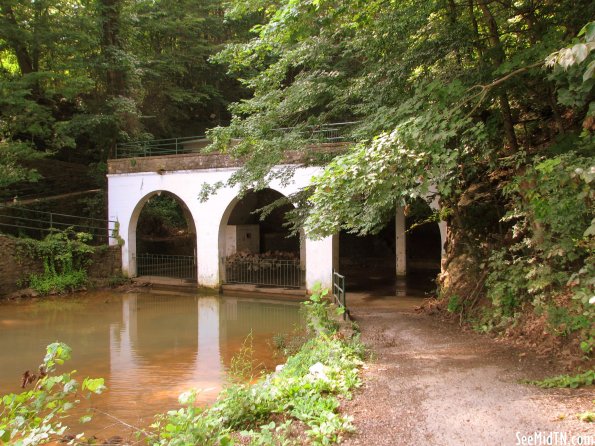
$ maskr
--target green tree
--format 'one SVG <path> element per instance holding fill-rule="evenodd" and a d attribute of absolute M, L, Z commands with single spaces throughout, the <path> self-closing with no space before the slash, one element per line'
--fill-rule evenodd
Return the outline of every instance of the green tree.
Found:
<path fill-rule="evenodd" d="M 393 214 L 394 208 L 420 197 L 430 199 L 439 192 L 444 218 L 448 218 L 450 239 L 445 265 L 462 265 L 457 259 L 465 259 L 469 282 L 453 285 L 445 294 L 473 297 L 471 290 L 455 290 L 485 280 L 484 267 L 496 274 L 499 261 L 485 262 L 490 254 L 502 249 L 509 254 L 516 243 L 525 243 L 521 256 L 531 264 L 553 255 L 543 235 L 552 227 L 565 242 L 574 240 L 567 262 L 553 262 L 547 299 L 564 292 L 565 280 L 588 263 L 591 239 L 576 241 L 594 216 L 591 182 L 569 177 L 572 168 L 591 173 L 594 125 L 592 25 L 587 26 L 577 39 L 585 18 L 595 16 L 595 4 L 585 1 L 511 2 L 434 0 L 429 2 L 399 1 L 284 0 L 232 2 L 227 14 L 232 18 L 261 14 L 261 24 L 254 27 L 252 40 L 229 45 L 215 58 L 240 77 L 254 96 L 232 105 L 232 126 L 213 130 L 213 148 L 247 160 L 244 168 L 230 178 L 228 184 L 260 188 L 272 179 L 292 172 L 270 170 L 282 161 L 287 150 L 311 151 L 306 138 L 308 126 L 337 121 L 360 121 L 350 135 L 354 142 L 328 164 L 309 188 L 297 197 L 305 207 L 297 214 L 311 236 L 324 236 L 342 229 L 364 233 L 378 231 Z M 517 287 L 518 304 L 529 301 L 540 312 L 543 306 L 530 291 L 540 275 Z M 543 167 L 552 162 L 558 166 L 543 183 Z M 565 227 L 560 212 L 581 217 Z M 558 63 L 552 71 L 544 67 L 545 59 Z M 221 185 L 206 185 L 203 196 Z M 500 284 L 507 279 L 507 266 L 503 266 Z M 542 187 L 535 193 L 529 193 L 537 183 Z M 291 126 L 295 131 L 278 131 Z M 592 283 L 581 292 L 594 288 Z M 581 312 L 582 305 L 571 311 Z"/>

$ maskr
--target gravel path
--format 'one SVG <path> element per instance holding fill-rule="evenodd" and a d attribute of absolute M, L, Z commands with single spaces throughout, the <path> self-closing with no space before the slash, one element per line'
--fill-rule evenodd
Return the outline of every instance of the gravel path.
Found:
<path fill-rule="evenodd" d="M 353 416 L 357 432 L 344 440 L 344 445 L 465 445 L 572 444 L 573 436 L 581 435 L 586 444 L 595 444 L 595 424 L 578 421 L 575 414 L 594 409 L 595 392 L 594 388 L 545 390 L 517 383 L 522 379 L 538 379 L 562 372 L 547 358 L 539 358 L 510 348 L 482 335 L 462 331 L 459 327 L 413 311 L 416 299 L 392 297 L 386 299 L 357 296 L 352 299 L 352 312 L 362 331 L 362 339 L 372 350 L 372 358 L 363 371 L 364 385 L 351 400 L 344 403 L 342 410 Z M 539 439 L 539 435 L 546 436 L 552 433 L 552 442 Z"/>

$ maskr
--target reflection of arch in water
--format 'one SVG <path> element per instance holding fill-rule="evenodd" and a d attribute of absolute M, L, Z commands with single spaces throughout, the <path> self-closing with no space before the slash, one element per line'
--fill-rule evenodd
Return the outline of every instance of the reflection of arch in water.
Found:
<path fill-rule="evenodd" d="M 240 252 L 255 254 L 261 254 L 267 252 L 284 252 L 293 255 L 299 262 L 300 269 L 305 271 L 306 263 L 306 250 L 305 237 L 302 230 L 299 237 L 290 235 L 290 231 L 285 225 L 285 214 L 295 208 L 289 201 L 276 207 L 263 219 L 255 211 L 287 197 L 280 192 L 269 187 L 258 191 L 247 191 L 242 198 L 236 196 L 228 205 L 224 212 L 220 222 L 219 229 L 220 276 L 223 283 L 227 281 L 224 259 Z"/>
<path fill-rule="evenodd" d="M 196 270 L 197 234 L 195 221 L 187 204 L 177 195 L 172 192 L 165 190 L 156 190 L 147 194 L 141 198 L 133 209 L 128 227 L 128 254 L 129 274 L 133 277 L 138 276 L 137 259 L 137 249 L 138 245 L 137 240 L 137 232 L 139 219 L 144 208 L 151 198 L 164 193 L 174 198 L 181 208 L 186 221 L 189 233 L 194 241 L 194 245 L 190 251 L 194 259 L 191 266 L 192 270 L 185 275 L 192 274 L 192 277 L 196 278 Z M 164 269 L 163 275 L 168 275 L 167 270 Z M 177 270 L 181 268 L 177 264 L 174 268 Z M 165 254 L 163 253 L 150 253 L 153 254 Z M 151 275 L 162 275 L 160 273 Z M 188 269 L 185 265 L 182 268 Z"/>
<path fill-rule="evenodd" d="M 198 401 L 211 403 L 221 387 L 232 357 L 239 349 L 249 333 L 253 333 L 256 362 L 264 361 L 271 366 L 271 341 L 273 336 L 282 333 L 291 333 L 295 327 L 302 325 L 297 303 L 269 300 L 187 296 L 178 297 L 158 294 L 128 294 L 122 297 L 122 319 L 110 326 L 110 376 L 108 380 L 110 405 L 117 412 L 113 415 L 127 415 L 146 404 L 171 403 L 181 392 L 194 388 L 199 389 Z M 170 315 L 164 315 L 166 306 Z M 185 313 L 185 319 L 179 319 Z M 172 324 L 177 319 L 178 325 Z"/>

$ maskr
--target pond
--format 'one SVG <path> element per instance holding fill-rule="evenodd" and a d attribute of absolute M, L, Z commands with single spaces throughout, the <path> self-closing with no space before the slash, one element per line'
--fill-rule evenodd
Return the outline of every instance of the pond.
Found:
<path fill-rule="evenodd" d="M 108 389 L 104 394 L 93 399 L 93 406 L 109 415 L 96 415 L 92 425 L 84 428 L 86 435 L 94 434 L 101 438 L 122 432 L 122 425 L 115 422 L 113 417 L 135 426 L 148 426 L 154 415 L 178 407 L 177 398 L 180 393 L 191 388 L 201 389 L 197 400 L 202 403 L 213 402 L 226 380 L 232 357 L 246 344 L 251 343 L 256 363 L 269 370 L 282 361 L 273 345 L 273 336 L 281 334 L 290 334 L 302 325 L 298 302 L 265 299 L 150 292 L 117 293 L 101 291 L 64 298 L 37 300 L 21 303 L 0 303 L 0 395 L 20 391 L 21 376 L 25 370 L 36 371 L 44 355 L 46 345 L 58 340 L 72 346 L 73 357 L 62 370 L 76 370 L 80 381 L 84 376 L 104 377 Z"/>

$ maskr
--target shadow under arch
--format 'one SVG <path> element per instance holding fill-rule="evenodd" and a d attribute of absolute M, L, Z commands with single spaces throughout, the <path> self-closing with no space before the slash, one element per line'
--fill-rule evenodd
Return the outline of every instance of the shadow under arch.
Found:
<path fill-rule="evenodd" d="M 257 191 L 250 190 L 241 197 L 235 196 L 225 209 L 219 225 L 218 236 L 220 283 L 250 283 L 256 285 L 275 285 L 295 287 L 300 287 L 304 286 L 306 260 L 305 239 L 304 230 L 300 230 L 299 236 L 288 237 L 290 231 L 284 225 L 286 212 L 295 209 L 292 203 L 276 206 L 262 221 L 260 214 L 253 212 L 280 199 L 287 198 L 284 194 L 272 188 L 265 188 Z M 287 273 L 291 283 L 255 283 L 248 278 L 244 280 L 235 280 L 230 277 L 229 259 L 235 259 L 235 263 L 240 264 L 240 255 L 245 255 L 245 261 L 268 260 L 280 260 L 277 265 L 295 265 L 293 269 Z"/>
<path fill-rule="evenodd" d="M 175 277 L 182 279 L 191 279 L 196 281 L 197 271 L 196 256 L 197 247 L 196 224 L 189 208 L 185 201 L 176 194 L 168 190 L 163 189 L 152 191 L 143 196 L 135 206 L 131 216 L 128 228 L 128 252 L 130 269 L 129 273 L 131 277 L 137 277 L 139 266 L 137 261 L 139 253 L 137 252 L 138 246 L 138 239 L 137 237 L 139 220 L 144 209 L 147 204 L 153 197 L 165 194 L 174 199 L 182 211 L 187 227 L 189 235 L 194 242 L 192 251 L 193 256 L 183 256 L 191 258 L 182 260 L 188 263 L 182 265 L 180 270 L 192 277 Z M 169 277 L 167 274 L 158 274 L 150 274 L 157 276 L 162 275 Z M 169 259 L 178 262 L 182 259 Z M 166 256 L 162 256 L 162 260 L 165 259 Z M 182 257 L 180 256 L 170 256 L 173 257 Z M 155 269 L 158 272 L 160 268 Z"/>
<path fill-rule="evenodd" d="M 436 222 L 434 213 L 439 210 L 438 201 L 419 198 L 408 204 L 405 208 L 399 207 L 395 209 L 395 215 L 376 233 L 363 235 L 341 231 L 338 236 L 336 252 L 338 271 L 345 276 L 348 290 L 377 296 L 396 295 L 423 296 L 428 293 L 433 293 L 436 288 L 436 280 L 440 272 L 446 231 L 445 222 Z"/>
<path fill-rule="evenodd" d="M 431 204 L 422 199 L 417 199 L 408 205 L 405 219 L 406 243 L 407 286 L 412 288 L 431 293 L 436 287 L 436 278 L 440 272 L 443 247 L 443 237 L 441 225 L 431 217 L 436 208 Z"/>

